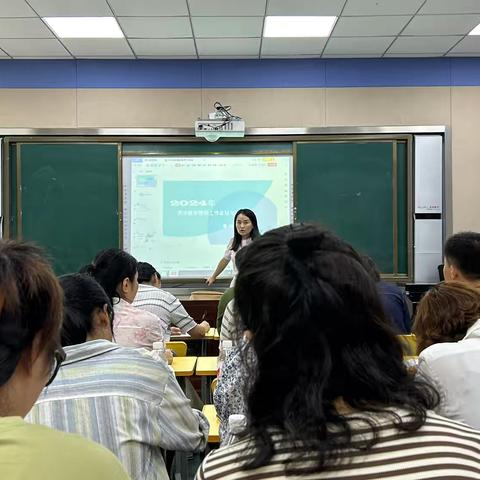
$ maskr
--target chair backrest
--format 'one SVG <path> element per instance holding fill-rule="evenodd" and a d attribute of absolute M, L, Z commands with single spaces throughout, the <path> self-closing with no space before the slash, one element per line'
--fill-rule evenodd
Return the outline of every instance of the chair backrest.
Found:
<path fill-rule="evenodd" d="M 217 387 L 218 379 L 216 378 L 214 378 L 211 383 L 211 393 L 213 394 L 215 391 Z"/>
<path fill-rule="evenodd" d="M 404 356 L 416 356 L 417 354 L 417 344 L 416 337 L 413 333 L 408 335 L 397 335 L 397 337 L 401 343 L 404 354 Z"/>
<path fill-rule="evenodd" d="M 191 300 L 219 300 L 223 294 L 223 292 L 208 290 L 201 290 L 199 291 L 195 291 L 191 292 L 190 299 Z"/>
<path fill-rule="evenodd" d="M 187 346 L 186 342 L 180 341 L 170 341 L 165 343 L 166 349 L 172 350 L 176 355 L 177 356 L 182 357 L 186 356 L 187 350 Z"/>

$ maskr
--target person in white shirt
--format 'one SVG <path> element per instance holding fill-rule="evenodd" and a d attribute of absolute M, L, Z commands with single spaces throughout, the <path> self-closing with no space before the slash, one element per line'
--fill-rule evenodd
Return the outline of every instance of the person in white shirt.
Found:
<path fill-rule="evenodd" d="M 417 375 L 428 379 L 440 393 L 441 400 L 435 412 L 455 420 L 463 422 L 480 430 L 480 292 L 465 283 L 453 281 L 436 285 L 430 289 L 419 304 L 413 330 L 417 337 L 419 360 Z"/>
<path fill-rule="evenodd" d="M 249 209 L 241 209 L 236 212 L 234 219 L 234 236 L 229 242 L 224 256 L 219 262 L 214 272 L 206 281 L 207 285 L 212 285 L 220 274 L 224 271 L 228 264 L 232 261 L 233 267 L 233 279 L 231 285 L 232 287 L 235 282 L 235 278 L 237 271 L 235 263 L 235 256 L 238 251 L 249 244 L 256 238 L 260 236 L 257 219 L 255 213 Z"/>
<path fill-rule="evenodd" d="M 445 281 L 458 281 L 466 283 L 475 288 L 480 288 L 480 233 L 474 232 L 460 232 L 449 237 L 444 246 L 444 268 L 443 270 Z"/>
<path fill-rule="evenodd" d="M 176 334 L 187 333 L 194 338 L 201 338 L 209 331 L 210 325 L 206 320 L 198 324 L 195 321 L 187 312 L 179 300 L 172 294 L 160 288 L 161 286 L 161 276 L 151 264 L 144 262 L 138 262 L 138 280 L 139 284 L 137 292 L 132 305 L 138 308 L 149 312 L 155 315 L 160 319 L 165 339 L 169 339 L 171 334 Z"/>

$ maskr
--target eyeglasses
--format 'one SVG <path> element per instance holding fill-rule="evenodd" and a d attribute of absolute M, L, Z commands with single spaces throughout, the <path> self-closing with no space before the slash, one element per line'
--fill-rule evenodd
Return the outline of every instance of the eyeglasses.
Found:
<path fill-rule="evenodd" d="M 46 387 L 50 385 L 53 381 L 55 378 L 62 363 L 65 359 L 66 358 L 66 354 L 62 347 L 60 347 L 54 351 L 54 364 L 52 370 L 52 372 L 48 381 L 45 386 Z"/>

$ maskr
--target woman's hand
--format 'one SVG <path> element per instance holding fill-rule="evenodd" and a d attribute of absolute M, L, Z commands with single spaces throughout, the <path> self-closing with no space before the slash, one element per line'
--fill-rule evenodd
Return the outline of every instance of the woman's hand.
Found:
<path fill-rule="evenodd" d="M 212 276 L 208 278 L 205 283 L 209 286 L 210 286 L 215 282 L 216 278 L 217 277 Z"/>

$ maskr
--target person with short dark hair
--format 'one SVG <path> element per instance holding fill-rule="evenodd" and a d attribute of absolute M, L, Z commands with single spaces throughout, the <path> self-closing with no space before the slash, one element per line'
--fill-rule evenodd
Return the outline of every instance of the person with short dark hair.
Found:
<path fill-rule="evenodd" d="M 161 288 L 161 276 L 159 272 L 149 263 L 145 262 L 138 262 L 138 279 L 139 285 L 143 284 L 148 285 L 155 287 L 159 289 Z"/>
<path fill-rule="evenodd" d="M 433 286 L 422 299 L 416 313 L 414 329 L 417 339 L 419 357 L 418 374 L 427 378 L 441 393 L 441 401 L 436 410 L 440 414 L 458 421 L 464 422 L 480 430 L 480 292 L 463 282 L 450 281 Z"/>
<path fill-rule="evenodd" d="M 74 274 L 61 277 L 60 281 L 64 291 L 65 312 L 62 332 L 67 358 L 60 369 L 57 378 L 48 389 L 44 391 L 28 416 L 29 421 L 50 426 L 59 430 L 80 434 L 103 445 L 116 454 L 131 477 L 145 480 L 168 480 L 162 449 L 176 451 L 201 451 L 205 448 L 209 427 L 206 418 L 198 411 L 191 408 L 174 375 L 164 361 L 156 360 L 148 350 L 122 347 L 112 342 L 112 310 L 110 300 L 100 285 L 89 275 Z"/>
<path fill-rule="evenodd" d="M 51 385 L 65 356 L 60 344 L 60 330 L 62 319 L 62 291 L 52 270 L 39 248 L 30 244 L 8 241 L 0 241 L 0 478 L 22 480 L 44 479 L 55 480 L 80 480 L 89 479 L 124 480 L 128 478 L 118 461 L 111 452 L 97 444 L 75 435 L 71 435 L 38 425 L 29 424 L 23 420 L 45 387 Z"/>
<path fill-rule="evenodd" d="M 391 479 L 478 478 L 480 474 L 480 433 L 464 425 L 444 418 L 431 411 L 439 403 L 438 394 L 429 384 L 409 375 L 403 361 L 402 349 L 385 316 L 374 282 L 367 273 L 358 254 L 346 243 L 330 232 L 312 224 L 295 224 L 269 231 L 250 245 L 238 266 L 235 301 L 242 327 L 250 336 L 246 351 L 253 351 L 256 361 L 244 361 L 244 384 L 247 425 L 237 442 L 209 453 L 197 474 L 198 480 L 263 478 L 285 479 L 291 476 L 304 479 L 348 478 Z"/>
<path fill-rule="evenodd" d="M 445 281 L 461 281 L 469 284 L 477 288 L 480 287 L 480 233 L 474 232 L 460 232 L 449 237 L 444 246 L 444 275 Z"/>
<path fill-rule="evenodd" d="M 152 265 L 146 262 L 139 262 L 138 267 L 138 280 L 139 284 L 137 293 L 133 302 L 133 306 L 151 313 L 160 319 L 162 326 L 163 335 L 166 340 L 170 339 L 171 333 L 178 334 L 187 333 L 193 338 L 203 338 L 210 328 L 210 324 L 205 320 L 198 324 L 187 312 L 179 300 L 172 294 L 161 288 L 160 275 Z"/>
<path fill-rule="evenodd" d="M 376 283 L 379 294 L 387 317 L 391 322 L 392 326 L 397 334 L 409 334 L 411 330 L 411 317 L 406 303 L 405 294 L 397 285 L 389 282 L 382 281 L 380 274 L 376 265 L 372 258 L 368 256 L 362 256 L 364 266 L 371 277 Z"/>

